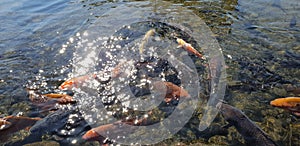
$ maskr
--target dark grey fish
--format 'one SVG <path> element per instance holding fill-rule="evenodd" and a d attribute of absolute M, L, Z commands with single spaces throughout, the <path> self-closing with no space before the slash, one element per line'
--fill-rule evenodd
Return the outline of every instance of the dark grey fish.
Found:
<path fill-rule="evenodd" d="M 68 118 L 68 116 L 73 112 L 70 110 L 64 110 L 60 109 L 55 112 L 50 114 L 41 120 L 40 120 L 33 125 L 30 129 L 30 132 L 31 134 L 23 140 L 14 142 L 6 143 L 5 145 L 9 146 L 22 145 L 39 141 L 42 141 L 42 135 L 46 134 L 50 134 L 54 132 L 57 129 L 62 127 L 63 124 L 64 126 Z"/>
<path fill-rule="evenodd" d="M 58 129 L 65 125 L 66 121 L 67 122 L 69 115 L 76 112 L 76 111 L 72 109 L 73 110 L 67 109 L 60 109 L 50 114 L 41 120 L 37 122 L 30 128 L 30 132 L 35 134 L 36 133 L 50 133 L 54 132 L 55 129 Z"/>
<path fill-rule="evenodd" d="M 291 20 L 289 25 L 291 29 L 292 28 L 295 27 L 297 23 L 296 17 L 294 15 Z"/>
<path fill-rule="evenodd" d="M 215 124 L 211 124 L 208 128 L 203 131 L 198 131 L 196 132 L 196 136 L 199 138 L 203 138 L 207 141 L 212 137 L 218 135 L 225 136 L 229 134 L 227 133 L 229 133 L 227 128 L 224 128 L 220 125 Z"/>
<path fill-rule="evenodd" d="M 7 143 L 6 145 L 23 145 L 35 142 L 42 141 L 42 136 L 46 134 L 52 135 L 56 135 L 56 136 L 61 138 L 65 138 L 66 140 L 60 140 L 59 143 L 63 145 L 68 145 L 70 142 L 67 140 L 74 138 L 78 137 L 84 131 L 88 130 L 89 129 L 84 129 L 88 126 L 84 120 L 80 118 L 73 117 L 71 120 L 72 120 L 74 124 L 69 124 L 68 120 L 70 120 L 70 115 L 73 115 L 78 114 L 78 110 L 76 109 L 62 108 L 48 115 L 44 118 L 35 123 L 30 129 L 30 135 L 21 141 L 19 141 L 11 143 Z M 66 131 L 65 133 L 62 131 Z M 61 130 L 64 129 L 66 130 Z M 70 129 L 69 131 L 67 130 Z M 75 130 L 70 130 L 73 129 Z"/>
<path fill-rule="evenodd" d="M 240 110 L 230 105 L 219 102 L 217 105 L 217 107 L 224 118 L 229 124 L 225 126 L 227 128 L 231 126 L 234 126 L 237 130 L 243 137 L 247 145 L 264 146 L 277 146 L 277 144 L 261 129 L 253 122 Z"/>

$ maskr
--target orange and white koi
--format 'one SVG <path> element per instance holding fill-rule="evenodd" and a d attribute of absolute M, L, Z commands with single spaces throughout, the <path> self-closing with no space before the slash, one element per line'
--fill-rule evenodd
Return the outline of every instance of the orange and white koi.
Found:
<path fill-rule="evenodd" d="M 290 111 L 297 116 L 300 116 L 300 97 L 288 97 L 284 98 L 279 98 L 272 101 L 270 103 L 272 106 L 285 109 Z"/>
<path fill-rule="evenodd" d="M 195 55 L 201 59 L 205 59 L 205 57 L 201 54 L 190 44 L 184 41 L 183 39 L 177 38 L 176 40 L 179 45 L 178 47 L 182 47 L 183 48 L 187 51 Z"/>
<path fill-rule="evenodd" d="M 96 78 L 96 74 L 90 74 L 86 75 L 73 78 L 70 79 L 62 83 L 59 87 L 59 89 L 63 90 L 68 89 L 66 90 L 70 90 L 74 87 L 75 88 L 77 88 L 85 83 L 89 80 L 91 79 L 95 79 Z"/>
<path fill-rule="evenodd" d="M 154 29 L 149 29 L 151 30 L 147 31 L 141 42 L 141 44 L 139 50 L 140 55 L 144 54 L 143 53 L 144 47 L 147 42 L 149 37 L 153 35 L 154 35 L 155 31 Z"/>

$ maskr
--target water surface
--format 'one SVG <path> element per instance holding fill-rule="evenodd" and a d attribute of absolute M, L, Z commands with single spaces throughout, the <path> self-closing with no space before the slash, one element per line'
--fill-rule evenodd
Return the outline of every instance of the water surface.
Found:
<path fill-rule="evenodd" d="M 285 88 L 289 86 L 300 87 L 299 79 L 300 57 L 300 32 L 299 19 L 300 3 L 296 0 L 284 1 L 278 0 L 224 1 L 168 1 L 175 5 L 179 5 L 190 10 L 205 21 L 215 35 L 223 51 L 227 68 L 227 85 L 225 99 L 228 103 L 241 109 L 267 133 L 276 142 L 280 145 L 299 145 L 299 120 L 285 111 L 270 106 L 269 102 L 276 98 L 290 96 L 300 96 Z M 40 116 L 29 100 L 25 88 L 29 86 L 34 87 L 45 93 L 56 91 L 57 86 L 67 78 L 72 69 L 70 65 L 74 50 L 64 46 L 71 38 L 89 28 L 91 24 L 101 20 L 104 14 L 123 4 L 132 3 L 125 1 L 69 1 L 63 0 L 55 1 L 38 1 L 22 0 L 18 1 L 8 0 L 0 3 L 0 16 L 1 20 L 0 39 L 0 114 L 4 116 L 20 114 L 27 116 Z M 160 144 L 175 144 L 179 142 L 183 144 L 200 143 L 234 145 L 241 145 L 243 138 L 232 128 L 227 136 L 215 136 L 210 138 L 208 142 L 196 137 L 197 133 L 192 130 L 184 130 L 179 134 L 178 138 L 174 138 L 175 142 L 166 140 Z M 215 124 L 224 125 L 225 123 L 219 115 L 215 120 Z M 155 5 L 160 6 L 159 1 Z"/>

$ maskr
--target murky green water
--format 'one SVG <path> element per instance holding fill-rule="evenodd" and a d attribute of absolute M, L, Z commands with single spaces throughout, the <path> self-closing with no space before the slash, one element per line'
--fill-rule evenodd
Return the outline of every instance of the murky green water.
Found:
<path fill-rule="evenodd" d="M 300 32 L 299 19 L 300 3 L 296 0 L 285 1 L 275 0 L 255 0 L 227 1 L 168 1 L 177 6 L 181 6 L 190 10 L 205 21 L 215 35 L 223 51 L 227 68 L 227 87 L 224 99 L 230 104 L 242 110 L 266 132 L 276 142 L 280 145 L 300 145 L 299 134 L 299 120 L 286 111 L 269 106 L 269 102 L 276 98 L 290 96 L 300 96 L 285 88 L 289 86 L 300 87 Z M 38 110 L 29 100 L 25 87 L 35 87 L 44 93 L 56 91 L 57 86 L 65 80 L 72 71 L 70 65 L 74 50 L 69 48 L 64 50 L 66 43 L 79 32 L 86 30 L 93 24 L 105 17 L 105 13 L 125 4 L 132 3 L 125 1 L 68 1 L 62 0 L 53 2 L 49 1 L 41 1 L 35 2 L 27 0 L 15 1 L 0 2 L 0 16 L 1 20 L 0 41 L 0 116 L 21 114 L 29 117 L 40 116 L 46 116 L 38 114 Z M 198 133 L 193 130 L 193 122 L 197 122 L 197 112 L 188 125 L 172 139 L 163 141 L 161 145 L 177 144 L 240 145 L 244 141 L 234 128 L 229 128 L 229 134 L 225 136 L 213 136 L 207 141 L 203 138 L 197 138 Z M 221 116 L 217 116 L 213 124 L 218 126 L 227 124 Z M 24 135 L 23 132 L 13 134 L 9 141 L 21 140 L 19 135 Z M 44 136 L 45 140 L 61 141 L 50 136 Z M 84 144 L 97 144 L 88 142 Z M 158 1 L 157 8 L 161 5 Z"/>

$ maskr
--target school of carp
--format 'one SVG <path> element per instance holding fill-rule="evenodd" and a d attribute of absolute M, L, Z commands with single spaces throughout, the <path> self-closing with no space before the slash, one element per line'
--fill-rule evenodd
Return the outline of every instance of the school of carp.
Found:
<path fill-rule="evenodd" d="M 42 94 L 37 93 L 36 91 L 31 89 L 27 89 L 30 101 L 42 111 L 56 111 L 57 109 L 56 104 L 73 104 L 77 102 L 71 95 L 58 93 Z M 36 117 L 12 116 L 13 115 L 0 118 L 0 141 L 5 142 L 10 135 L 21 130 L 25 129 L 29 130 L 36 122 L 42 120 L 42 118 Z M 112 123 L 93 128 L 87 131 L 82 137 L 83 140 L 90 141 L 97 141 L 101 144 L 106 144 L 110 143 L 106 138 L 99 134 L 101 131 L 110 130 L 117 130 L 119 124 L 125 124 L 134 125 L 138 126 L 143 125 L 147 125 L 147 118 L 136 119 L 132 118 L 133 119 L 123 119 L 114 123 Z M 186 90 L 179 86 L 171 82 L 163 81 L 159 81 L 159 86 L 164 85 L 166 89 L 166 94 L 163 100 L 167 103 L 171 102 L 173 100 L 180 100 L 180 98 L 189 98 L 189 94 Z M 300 116 L 300 97 L 288 97 L 284 98 L 279 98 L 272 101 L 270 103 L 272 106 L 285 109 L 289 111 L 296 116 Z M 88 81 L 97 79 L 97 73 L 89 74 L 69 79 L 62 83 L 58 88 L 60 90 L 71 90 L 75 88 L 79 88 Z M 185 49 L 188 52 L 196 56 L 201 59 L 205 59 L 205 57 L 201 54 L 190 44 L 184 41 L 183 39 L 177 38 L 176 40 L 179 46 L 177 47 Z M 140 54 L 144 53 L 143 52 L 143 47 L 147 40 L 149 36 L 155 34 L 154 30 L 149 30 L 146 34 L 142 41 L 142 44 L 140 48 Z M 221 106 L 222 105 L 218 104 L 220 110 L 224 109 L 223 112 L 224 116 L 228 118 L 234 118 L 229 116 L 228 115 L 228 110 L 232 110 L 233 108 L 226 105 Z M 111 78 L 117 78 L 120 74 L 120 69 L 117 65 L 111 72 Z M 151 115 L 152 113 L 148 111 L 148 115 Z M 227 108 L 225 111 L 225 106 Z"/>

